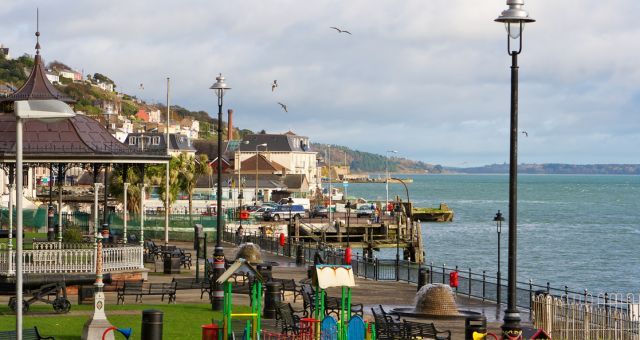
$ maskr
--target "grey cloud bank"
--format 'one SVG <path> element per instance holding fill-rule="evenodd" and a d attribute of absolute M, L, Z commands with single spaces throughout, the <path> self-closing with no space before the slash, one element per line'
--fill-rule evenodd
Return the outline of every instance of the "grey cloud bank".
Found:
<path fill-rule="evenodd" d="M 163 101 L 166 76 L 172 78 L 172 102 L 193 109 L 215 112 L 215 97 L 208 88 L 221 71 L 233 88 L 224 105 L 236 109 L 235 124 L 245 128 L 281 133 L 290 128 L 319 142 L 347 145 L 360 150 L 384 154 L 384 150 L 397 149 L 402 157 L 459 167 L 508 161 L 509 87 L 509 58 L 506 52 L 506 31 L 492 20 L 505 8 L 504 0 L 478 1 L 464 0 L 400 1 L 203 1 L 65 1 L 0 1 L 1 43 L 10 47 L 12 54 L 33 53 L 36 7 L 40 8 L 43 55 L 48 61 L 59 60 L 84 71 L 105 73 L 117 82 L 119 90 L 150 100 Z M 593 0 L 531 0 L 525 5 L 537 22 L 525 28 L 523 53 L 520 59 L 520 128 L 529 132 L 529 137 L 520 136 L 519 162 L 612 163 L 639 163 L 640 121 L 639 114 L 640 50 L 635 43 L 640 35 L 640 3 L 630 0 L 597 1 Z M 339 34 L 329 26 L 343 27 L 354 35 Z M 278 79 L 279 89 L 271 93 L 271 80 Z M 277 101 L 288 103 L 289 114 L 282 111 Z"/>

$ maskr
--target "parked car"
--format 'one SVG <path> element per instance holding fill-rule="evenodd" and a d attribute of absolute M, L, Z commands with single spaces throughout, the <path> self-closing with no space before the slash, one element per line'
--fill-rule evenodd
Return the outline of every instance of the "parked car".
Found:
<path fill-rule="evenodd" d="M 286 205 L 280 205 L 273 209 L 274 210 L 266 211 L 263 215 L 263 220 L 268 221 L 273 221 L 288 220 L 290 215 L 294 218 L 300 219 L 306 216 L 306 212 L 303 206 L 294 204 L 290 206 Z"/>
<path fill-rule="evenodd" d="M 311 210 L 310 215 L 310 217 L 314 218 L 317 217 L 324 217 L 324 218 L 328 217 L 328 210 L 326 207 L 322 206 L 316 206 Z"/>
<path fill-rule="evenodd" d="M 364 205 L 359 207 L 356 209 L 356 215 L 358 218 L 363 217 L 369 217 L 373 216 L 374 212 L 368 205 Z"/>
<path fill-rule="evenodd" d="M 268 206 L 263 206 L 255 210 L 250 212 L 250 214 L 252 217 L 261 218 L 265 212 L 275 209 L 274 207 Z"/>

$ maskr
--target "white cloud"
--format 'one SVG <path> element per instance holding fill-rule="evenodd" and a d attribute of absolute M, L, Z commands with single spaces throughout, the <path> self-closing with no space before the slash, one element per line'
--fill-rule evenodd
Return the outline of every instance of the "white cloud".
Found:
<path fill-rule="evenodd" d="M 236 109 L 236 126 L 278 132 L 290 129 L 310 136 L 312 140 L 347 145 L 369 152 L 398 148 L 402 155 L 432 163 L 457 164 L 504 162 L 508 158 L 509 80 L 510 59 L 506 52 L 506 32 L 494 20 L 506 6 L 504 0 L 482 1 L 456 0 L 295 1 L 289 0 L 188 1 L 59 1 L 53 2 L 0 0 L 1 43 L 10 46 L 12 55 L 34 52 L 35 8 L 40 6 L 43 55 L 48 60 L 60 60 L 84 71 L 104 73 L 114 79 L 121 90 L 155 101 L 165 101 L 165 77 L 172 78 L 172 102 L 196 110 L 215 111 L 215 98 L 208 88 L 221 71 L 233 88 L 225 100 L 225 107 Z M 520 128 L 529 131 L 530 137 L 521 139 L 520 160 L 534 162 L 569 161 L 584 163 L 603 161 L 637 163 L 640 124 L 637 85 L 640 80 L 640 49 L 635 43 L 640 33 L 640 3 L 630 0 L 537 0 L 529 0 L 525 6 L 538 21 L 526 27 L 523 53 L 520 57 Z M 352 32 L 352 36 L 337 33 L 328 26 L 344 27 Z M 292 111 L 286 115 L 275 102 L 286 102 Z M 273 94 L 269 87 L 274 78 L 282 85 Z M 144 91 L 137 90 L 140 83 L 146 84 Z"/>

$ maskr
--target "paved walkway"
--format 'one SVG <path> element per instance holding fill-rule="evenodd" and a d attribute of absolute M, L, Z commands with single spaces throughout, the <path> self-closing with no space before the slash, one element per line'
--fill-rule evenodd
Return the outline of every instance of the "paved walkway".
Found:
<path fill-rule="evenodd" d="M 381 304 L 387 309 L 412 306 L 416 291 L 416 285 L 401 282 L 389 281 L 375 281 L 356 277 L 356 286 L 352 290 L 352 302 L 361 303 L 365 306 L 365 319 L 372 319 L 370 308 Z M 496 303 L 487 303 L 460 295 L 455 298 L 459 309 L 478 312 L 486 316 L 489 331 L 498 334 L 502 323 L 501 308 L 497 308 Z M 273 276 L 279 278 L 292 278 L 297 281 L 306 277 L 306 267 L 296 266 L 293 259 L 279 256 L 268 253 L 263 253 L 263 260 L 276 262 L 280 265 L 273 267 Z M 464 339 L 464 318 L 452 318 L 440 317 L 438 318 L 412 319 L 417 321 L 428 322 L 433 322 L 439 330 L 452 330 L 452 339 Z M 163 275 L 162 270 L 162 263 L 158 262 L 154 268 L 154 264 L 145 264 L 149 271 L 148 282 L 170 282 L 173 277 L 195 277 L 195 262 L 190 270 L 184 268 L 180 274 L 174 275 Z M 177 294 L 177 303 L 209 303 L 206 297 L 200 300 L 200 290 L 179 290 Z M 109 304 L 116 304 L 116 294 L 112 292 L 106 292 L 106 312 L 120 315 L 121 311 L 109 311 Z M 248 295 L 238 294 L 233 297 L 234 304 L 240 305 L 244 304 L 249 305 Z M 235 258 L 235 247 L 229 244 L 224 244 L 227 258 Z M 182 248 L 190 249 L 195 260 L 192 242 L 170 242 Z M 294 304 L 292 294 L 285 296 L 285 300 L 292 303 L 296 308 L 302 308 L 302 302 L 300 297 Z M 144 299 L 144 303 L 167 303 L 160 301 L 160 297 L 149 296 Z M 531 326 L 528 311 L 522 311 L 523 326 Z M 331 296 L 340 296 L 340 290 L 336 288 L 327 290 Z M 264 320 L 264 328 L 273 329 L 274 325 L 272 320 Z M 6 304 L 8 300 L 7 295 L 0 297 L 0 303 Z M 71 314 L 91 314 L 87 311 L 72 311 Z M 213 245 L 208 245 L 208 256 L 212 257 Z M 77 304 L 77 296 L 69 296 L 73 304 Z M 202 278 L 204 271 L 203 260 L 201 262 L 200 269 Z M 133 303 L 133 299 L 127 299 L 125 303 Z"/>

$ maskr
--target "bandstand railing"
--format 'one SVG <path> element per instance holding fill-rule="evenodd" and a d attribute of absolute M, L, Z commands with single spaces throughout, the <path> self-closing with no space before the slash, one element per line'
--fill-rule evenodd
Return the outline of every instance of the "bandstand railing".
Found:
<path fill-rule="evenodd" d="M 92 243 L 83 248 L 76 245 L 67 245 L 63 243 L 62 249 L 43 249 L 23 250 L 22 256 L 24 273 L 95 273 L 96 253 Z M 116 247 L 103 248 L 103 271 L 110 272 L 143 268 L 143 247 L 140 245 L 128 245 Z M 15 265 L 16 251 L 5 248 L 0 250 L 0 273 L 8 276 L 15 275 L 16 270 Z M 56 247 L 60 247 L 60 245 L 48 245 L 41 245 L 45 248 Z"/>

